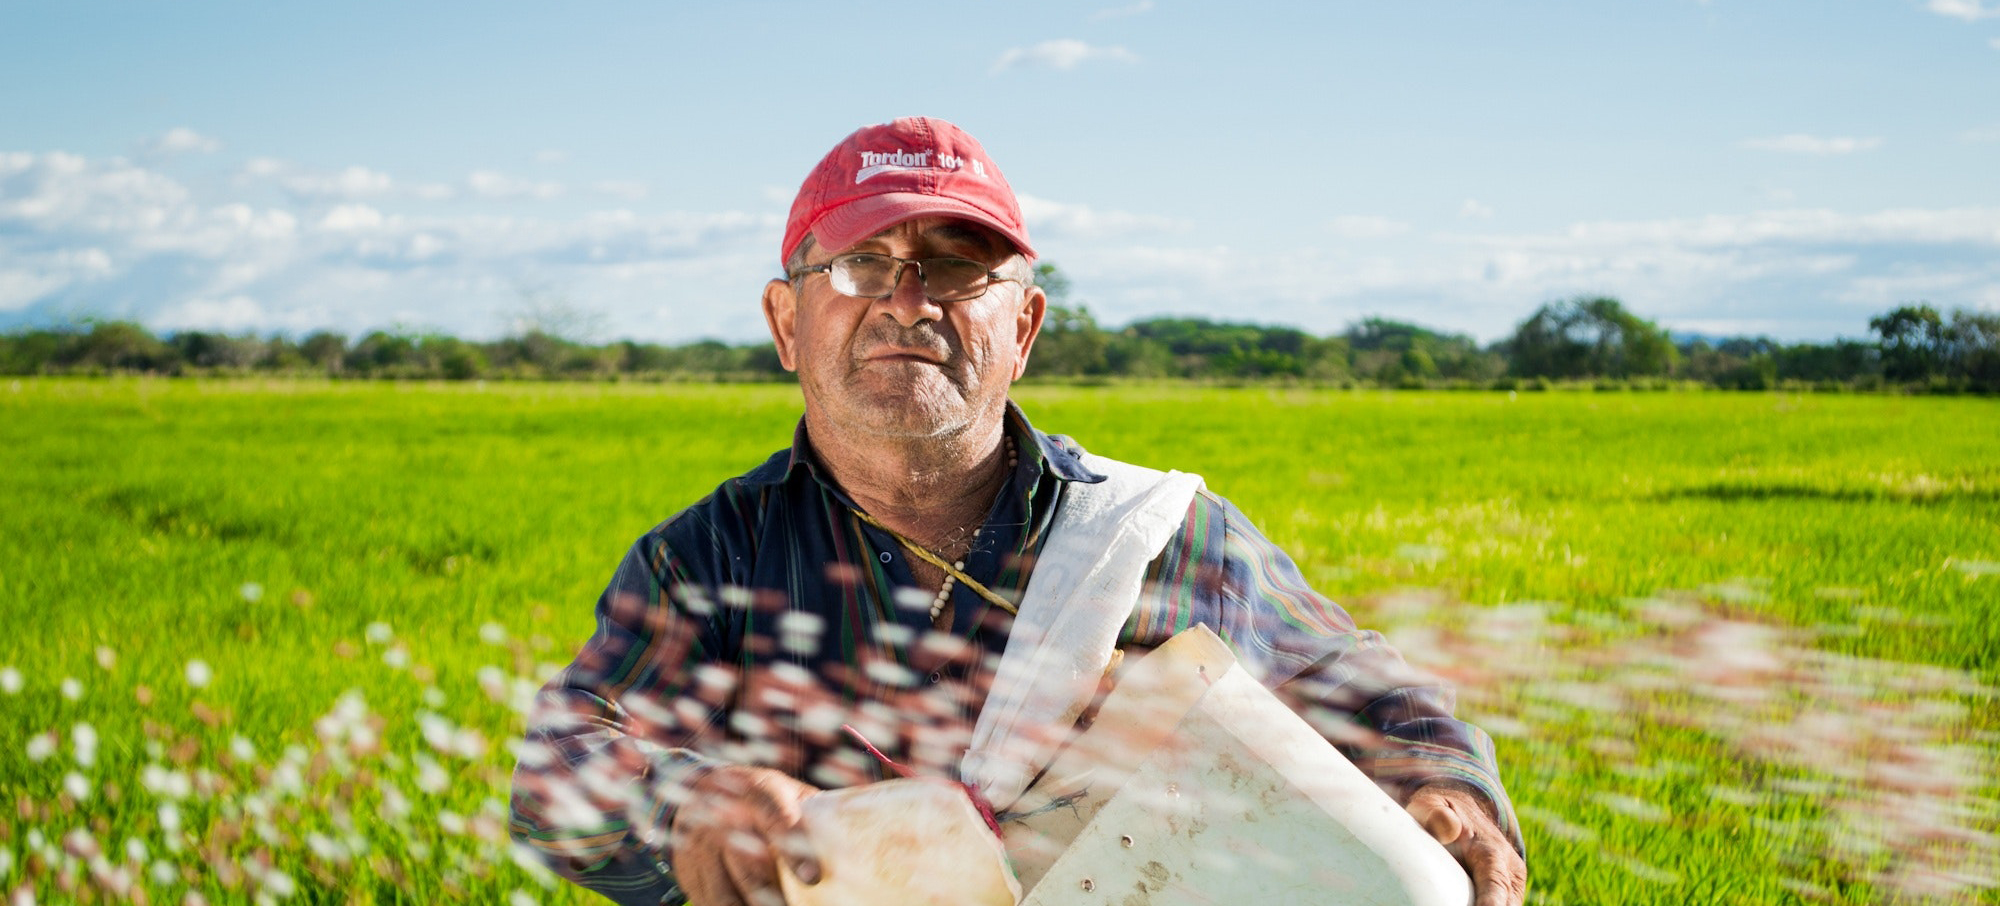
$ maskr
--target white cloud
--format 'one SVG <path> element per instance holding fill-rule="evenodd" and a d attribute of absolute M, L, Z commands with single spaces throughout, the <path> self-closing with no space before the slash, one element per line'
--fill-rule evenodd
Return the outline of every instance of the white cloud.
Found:
<path fill-rule="evenodd" d="M 1814 155 L 1837 155 L 1871 150 L 1882 145 L 1882 139 L 1875 137 L 1858 138 L 1848 137 L 1820 137 L 1803 134 L 1789 134 L 1780 136 L 1745 140 L 1742 146 L 1755 150 Z"/>
<path fill-rule="evenodd" d="M 602 180 L 591 184 L 590 190 L 594 193 L 626 201 L 637 201 L 647 196 L 651 190 L 649 185 L 641 181 Z"/>
<path fill-rule="evenodd" d="M 353 333 L 402 323 L 485 337 L 505 327 L 497 313 L 516 303 L 511 287 L 521 277 L 564 287 L 607 313 L 621 335 L 682 339 L 710 335 L 740 337 L 760 324 L 754 289 L 774 270 L 782 217 L 777 211 L 649 214 L 615 211 L 560 218 L 523 217 L 519 210 L 417 214 L 403 208 L 424 202 L 418 190 L 365 167 L 318 174 L 284 161 L 265 159 L 245 164 L 235 180 L 189 186 L 140 164 L 57 153 L 0 152 L 0 328 L 87 316 L 133 318 L 160 330 L 201 329 L 299 332 L 328 327 Z M 477 182 L 482 189 L 525 200 L 550 193 L 545 185 L 497 176 Z M 613 183 L 593 188 L 617 196 L 637 193 L 637 184 Z M 741 306 L 715 304 L 740 296 Z"/>
<path fill-rule="evenodd" d="M 223 147 L 219 140 L 202 135 L 189 128 L 177 127 L 170 130 L 153 141 L 148 149 L 158 153 L 212 153 L 218 151 Z"/>
<path fill-rule="evenodd" d="M 1822 209 L 1801 209 L 1648 221 L 1583 222 L 1560 233 L 1508 241 L 1545 246 L 1610 248 L 1630 245 L 1685 246 L 1702 248 L 1737 247 L 1777 243 L 1902 244 L 1952 244 L 2000 246 L 2000 208 L 1961 208 L 1953 209 L 1892 209 L 1866 214 L 1848 214 Z"/>
<path fill-rule="evenodd" d="M 283 180 L 283 187 L 296 195 L 309 198 L 353 198 L 386 195 L 394 188 L 394 181 L 388 174 L 358 166 L 350 166 L 333 173 L 308 173 L 291 176 Z"/>
<path fill-rule="evenodd" d="M 537 182 L 512 178 L 496 171 L 480 170 L 467 175 L 466 183 L 472 194 L 485 198 L 502 199 L 530 198 L 541 199 L 550 199 L 563 195 L 564 189 L 561 184 L 553 182 Z"/>
<path fill-rule="evenodd" d="M 150 319 L 153 326 L 165 330 L 207 330 L 234 333 L 269 329 L 272 322 L 271 314 L 256 300 L 246 295 L 234 295 L 222 299 L 194 298 L 173 306 Z"/>
<path fill-rule="evenodd" d="M 1095 47 L 1076 39 L 1054 39 L 1023 48 L 1011 48 L 1003 52 L 994 63 L 991 71 L 996 73 L 1015 68 L 1037 68 L 1059 70 L 1071 70 L 1086 62 L 1099 61 L 1134 63 L 1139 59 L 1136 55 L 1120 46 Z"/>
<path fill-rule="evenodd" d="M 1983 19 L 2000 18 L 2000 7 L 1988 7 L 1980 0 L 1929 0 L 1926 8 L 1936 14 L 1969 22 L 1975 22 Z"/>
<path fill-rule="evenodd" d="M 1041 237 L 1056 238 L 1103 238 L 1144 233 L 1163 233 L 1184 232 L 1192 227 L 1191 221 L 1181 218 L 1097 209 L 1086 205 L 1059 202 L 1028 195 L 1016 195 L 1032 237 L 1040 245 Z"/>
<path fill-rule="evenodd" d="M 319 229 L 340 232 L 364 231 L 378 229 L 384 225 L 385 219 L 381 212 L 370 206 L 361 204 L 343 204 L 335 207 L 322 218 L 318 225 Z"/>
<path fill-rule="evenodd" d="M 463 210 L 426 203 L 404 182 L 367 198 L 271 191 L 309 173 L 284 161 L 245 165 L 245 180 L 184 183 L 125 159 L 0 151 L 0 328 L 88 315 L 135 318 L 156 328 L 303 332 L 327 327 L 353 334 L 401 323 L 478 337 L 502 332 L 524 283 L 554 287 L 606 317 L 606 336 L 677 340 L 711 336 L 743 341 L 762 335 L 756 288 L 773 273 L 788 191 L 745 211 L 559 214 L 525 194 Z M 1109 323 L 1168 313 L 1289 324 L 1328 333 L 1371 313 L 1497 339 L 1542 302 L 1582 292 L 1605 292 L 1669 326 L 1699 324 L 1801 337 L 1863 334 L 1868 317 L 1911 297 L 1945 308 L 2000 304 L 2000 207 L 1844 211 L 1793 209 L 1657 220 L 1593 221 L 1535 233 L 1508 233 L 1481 219 L 1466 220 L 1458 234 L 1432 235 L 1389 217 L 1344 214 L 1290 246 L 1260 241 L 1235 248 L 1204 241 L 1188 219 L 1029 196 L 1020 199 L 1041 253 L 1062 263 L 1093 310 Z M 356 178 L 363 189 L 387 178 Z M 1394 242 L 1343 241 L 1397 236 Z"/>
<path fill-rule="evenodd" d="M 1474 199 L 1468 198 L 1462 204 L 1459 211 L 1459 218 L 1470 220 L 1487 220 L 1492 218 L 1495 212 L 1492 208 Z"/>
<path fill-rule="evenodd" d="M 1410 224 L 1383 217 L 1359 215 L 1342 215 L 1332 219 L 1329 226 L 1337 237 L 1349 239 L 1369 239 L 1393 237 L 1409 232 Z"/>
<path fill-rule="evenodd" d="M 1154 7 L 1154 0 L 1137 0 L 1129 5 L 1101 9 L 1093 13 L 1089 18 L 1093 21 L 1100 21 L 1143 14 L 1152 11 Z"/>

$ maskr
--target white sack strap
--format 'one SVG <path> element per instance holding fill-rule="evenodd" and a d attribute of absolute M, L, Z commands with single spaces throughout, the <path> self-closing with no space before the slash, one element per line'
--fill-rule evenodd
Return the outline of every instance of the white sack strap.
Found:
<path fill-rule="evenodd" d="M 978 717 L 959 773 L 998 811 L 1012 805 L 1045 762 L 1061 747 L 1097 690 L 1120 633 L 1137 600 L 1145 570 L 1179 528 L 1202 480 L 1199 475 L 1158 471 L 1085 454 L 1084 466 L 1108 478 L 1100 483 L 1067 482 L 1050 535 L 1036 561 L 985 705 Z"/>

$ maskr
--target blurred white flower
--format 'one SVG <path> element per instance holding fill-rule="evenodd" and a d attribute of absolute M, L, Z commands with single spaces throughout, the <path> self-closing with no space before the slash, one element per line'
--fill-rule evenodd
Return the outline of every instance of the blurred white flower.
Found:
<path fill-rule="evenodd" d="M 413 758 L 418 770 L 416 785 L 421 791 L 435 795 L 443 792 L 449 785 L 449 774 L 436 760 L 420 752 Z"/>
<path fill-rule="evenodd" d="M 383 813 L 393 820 L 399 820 L 408 816 L 412 810 L 410 801 L 401 788 L 392 783 L 384 782 L 381 788 L 381 802 Z"/>
<path fill-rule="evenodd" d="M 508 902 L 509 906 L 539 906 L 538 901 L 532 896 L 525 891 L 517 888 L 509 896 Z"/>
<path fill-rule="evenodd" d="M 77 701 L 82 697 L 83 693 L 82 683 L 73 678 L 65 677 L 60 684 L 60 693 L 66 700 Z"/>
<path fill-rule="evenodd" d="M 394 669 L 405 669 L 409 663 L 409 655 L 407 649 L 397 646 L 385 650 L 383 654 L 383 660 L 386 665 Z"/>
<path fill-rule="evenodd" d="M 244 582 L 237 590 L 239 595 L 247 602 L 255 603 L 263 597 L 264 589 L 260 584 L 253 582 Z"/>
<path fill-rule="evenodd" d="M 12 871 L 14 857 L 12 851 L 7 849 L 0 849 L 0 879 L 5 879 Z"/>
<path fill-rule="evenodd" d="M 37 906 L 33 888 L 25 885 L 14 889 L 9 902 L 9 906 Z"/>
<path fill-rule="evenodd" d="M 137 838 L 129 838 L 126 842 L 124 849 L 128 860 L 137 863 L 144 863 L 148 857 L 148 849 L 143 841 Z"/>
<path fill-rule="evenodd" d="M 289 898 L 296 893 L 296 885 L 292 878 L 284 872 L 275 868 L 267 871 L 261 880 L 264 890 L 281 899 Z"/>
<path fill-rule="evenodd" d="M 452 835 L 463 835 L 466 830 L 466 821 L 463 816 L 449 810 L 441 810 L 437 815 L 437 822 L 439 827 L 444 833 Z"/>
<path fill-rule="evenodd" d="M 26 755 L 31 762 L 40 762 L 45 760 L 55 752 L 58 746 L 57 740 L 53 734 L 44 733 L 34 736 L 29 739 L 26 746 Z"/>
<path fill-rule="evenodd" d="M 170 770 L 158 764 L 148 764 L 142 770 L 140 779 L 142 786 L 159 798 L 171 800 L 180 800 L 185 799 L 192 794 L 192 782 L 186 773 Z"/>
<path fill-rule="evenodd" d="M 88 779 L 81 774 L 73 771 L 67 773 L 63 779 L 64 790 L 74 799 L 80 802 L 88 800 L 92 791 L 92 787 Z"/>
<path fill-rule="evenodd" d="M 101 669 L 108 671 L 114 669 L 116 662 L 116 652 L 108 646 L 97 646 L 94 653 L 95 661 Z"/>
<path fill-rule="evenodd" d="M 448 701 L 442 690 L 435 686 L 429 686 L 424 689 L 422 696 L 424 703 L 431 707 L 441 707 Z"/>
<path fill-rule="evenodd" d="M 208 686 L 212 679 L 212 670 L 203 660 L 195 659 L 187 662 L 185 669 L 185 678 L 189 685 L 198 688 L 202 688 Z"/>
<path fill-rule="evenodd" d="M 489 621 L 482 624 L 479 630 L 480 639 L 486 644 L 497 646 L 504 645 L 508 639 L 508 633 L 505 627 L 498 623 Z"/>
<path fill-rule="evenodd" d="M 290 761 L 280 762 L 273 770 L 268 781 L 269 788 L 282 795 L 297 795 L 305 790 L 305 777 L 298 765 Z"/>
<path fill-rule="evenodd" d="M 543 888 L 551 888 L 555 882 L 555 878 L 536 851 L 522 844 L 514 843 L 509 846 L 509 856 L 514 865 L 526 873 Z"/>
<path fill-rule="evenodd" d="M 246 738 L 240 735 L 234 735 L 231 740 L 229 746 L 231 754 L 240 761 L 250 761 L 254 759 L 256 752 L 254 745 Z"/>
<path fill-rule="evenodd" d="M 369 623 L 365 630 L 365 637 L 368 642 L 379 645 L 386 644 L 393 638 L 393 629 L 385 622 L 377 621 Z"/>
<path fill-rule="evenodd" d="M 99 743 L 98 733 L 90 723 L 79 722 L 73 725 L 71 735 L 74 758 L 80 767 L 88 768 L 94 765 Z"/>
<path fill-rule="evenodd" d="M 309 832 L 305 839 L 306 844 L 316 857 L 326 862 L 346 863 L 349 857 L 346 847 L 337 840 L 317 832 Z"/>
<path fill-rule="evenodd" d="M 23 677 L 19 670 L 11 665 L 0 669 L 0 692 L 10 695 L 19 693 L 23 686 Z"/>
<path fill-rule="evenodd" d="M 179 874 L 173 864 L 163 859 L 152 861 L 149 872 L 154 882 L 160 886 L 165 886 L 174 882 L 179 878 Z"/>

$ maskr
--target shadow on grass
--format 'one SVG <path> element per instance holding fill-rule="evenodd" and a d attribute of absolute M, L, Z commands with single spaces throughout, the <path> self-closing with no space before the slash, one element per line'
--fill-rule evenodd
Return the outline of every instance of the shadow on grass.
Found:
<path fill-rule="evenodd" d="M 1961 502 L 2000 502 L 2000 488 L 1962 487 L 1929 487 L 1907 488 L 1887 486 L 1874 488 L 1841 487 L 1833 488 L 1799 484 L 1746 484 L 1720 482 L 1690 487 L 1672 489 L 1654 494 L 1651 499 L 1660 502 L 1688 499 L 1754 503 L 1782 500 L 1818 501 L 1834 503 L 1899 503 L 1925 506 Z"/>

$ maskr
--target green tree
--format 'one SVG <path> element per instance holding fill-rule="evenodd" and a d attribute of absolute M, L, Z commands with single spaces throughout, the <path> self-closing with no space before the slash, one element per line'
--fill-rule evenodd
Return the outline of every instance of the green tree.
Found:
<path fill-rule="evenodd" d="M 1910 382 L 1922 381 L 1942 373 L 1947 350 L 1944 323 L 1938 311 L 1927 304 L 1901 306 L 1887 313 L 1870 319 L 1869 327 L 1879 335 L 1884 376 L 1890 380 Z"/>
<path fill-rule="evenodd" d="M 1608 297 L 1579 297 L 1545 304 L 1519 326 L 1505 348 L 1511 374 L 1523 377 L 1569 378 L 1663 376 L 1670 372 L 1679 356 L 1666 331 L 1624 309 L 1618 300 Z"/>

